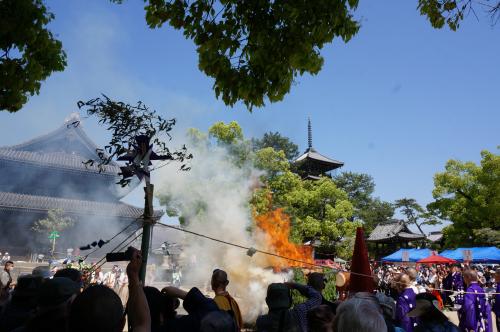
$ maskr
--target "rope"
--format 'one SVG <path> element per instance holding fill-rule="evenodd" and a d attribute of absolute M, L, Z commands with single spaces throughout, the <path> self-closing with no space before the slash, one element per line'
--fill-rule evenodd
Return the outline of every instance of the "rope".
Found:
<path fill-rule="evenodd" d="M 86 260 L 89 256 L 97 251 L 113 240 L 121 234 L 125 232 L 125 231 L 142 217 L 137 217 L 139 218 L 136 218 L 129 224 L 123 229 L 112 237 L 106 241 L 106 242 L 102 247 L 98 247 L 93 250 L 87 254 L 88 255 L 83 256 L 83 260 Z"/>
<path fill-rule="evenodd" d="M 253 250 L 256 252 L 267 255 L 299 263 L 320 268 L 324 268 L 332 270 L 333 273 L 338 273 L 339 271 L 329 266 L 313 263 L 288 257 L 258 249 L 241 245 L 239 244 L 229 242 L 222 240 L 209 236 L 185 229 L 171 225 L 159 223 L 156 223 L 156 225 L 172 229 L 190 234 L 210 240 L 216 242 L 224 244 L 242 249 L 249 250 Z M 489 295 L 500 295 L 500 293 L 482 293 L 470 292 L 462 291 L 458 292 L 454 290 L 450 290 L 434 288 L 435 290 L 444 291 L 455 293 L 466 294 L 474 294 L 478 295 L 482 294 Z M 376 275 L 371 275 L 353 272 L 349 271 L 351 274 L 369 278 L 374 278 L 379 276 Z M 404 283 L 394 281 L 391 283 L 402 284 Z"/>
<path fill-rule="evenodd" d="M 96 269 L 101 267 L 106 263 L 105 261 L 106 257 L 105 256 L 102 258 L 94 264 L 94 265 L 89 271 L 90 273 L 95 272 Z M 121 242 L 110 251 L 111 252 L 113 252 L 121 246 L 133 236 L 134 236 L 134 233 L 133 233 L 128 236 Z M 128 245 L 134 241 L 141 235 L 142 235 L 142 231 L 140 234 L 135 237 L 132 241 L 130 241 Z M 124 249 L 123 248 L 123 247 L 119 249 L 120 250 Z M 104 262 L 101 264 L 99 263 Z"/>
<path fill-rule="evenodd" d="M 131 244 L 138 238 L 141 236 L 142 236 L 142 232 L 141 232 L 126 244 L 119 249 L 118 248 L 118 252 L 121 251 L 126 248 Z M 107 261 L 105 261 L 100 264 L 98 266 L 97 262 L 91 270 L 90 268 L 90 273 L 95 272 L 97 269 L 102 267 L 106 262 Z M 114 251 L 117 247 L 114 249 L 113 249 Z M 131 237 L 127 238 L 128 239 Z M 123 243 L 126 241 L 122 242 Z M 101 261 L 103 260 L 102 258 Z M 105 256 L 104 259 L 105 260 Z"/>

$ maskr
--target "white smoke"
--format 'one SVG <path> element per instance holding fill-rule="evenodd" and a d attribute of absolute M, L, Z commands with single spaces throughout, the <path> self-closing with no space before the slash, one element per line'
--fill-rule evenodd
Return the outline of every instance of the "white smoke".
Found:
<path fill-rule="evenodd" d="M 155 174 L 156 192 L 161 195 L 169 195 L 172 203 L 180 207 L 181 213 L 187 220 L 187 229 L 215 238 L 249 247 L 263 247 L 262 237 L 248 230 L 252 227 L 252 212 L 248 202 L 251 198 L 252 190 L 261 172 L 248 165 L 238 168 L 230 161 L 227 151 L 221 147 L 198 146 L 190 150 L 195 156 L 191 164 L 192 169 L 187 172 L 179 171 L 176 163 L 160 169 Z M 183 233 L 182 243 L 186 260 L 191 263 L 187 271 L 183 271 L 183 284 L 187 287 L 195 286 L 202 287 L 202 291 L 207 291 L 213 269 L 217 268 L 225 270 L 230 281 L 228 290 L 239 302 L 245 321 L 253 322 L 257 316 L 266 310 L 265 300 L 268 283 L 282 282 L 290 276 L 274 273 L 267 267 L 271 265 L 267 256 L 257 254 L 252 257 L 248 256 L 245 250 L 199 237 Z"/>

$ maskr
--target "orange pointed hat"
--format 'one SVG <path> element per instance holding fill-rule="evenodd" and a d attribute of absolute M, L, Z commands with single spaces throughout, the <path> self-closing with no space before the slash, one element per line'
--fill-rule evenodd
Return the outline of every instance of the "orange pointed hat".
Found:
<path fill-rule="evenodd" d="M 351 266 L 350 284 L 349 291 L 350 293 L 363 292 L 368 292 L 372 293 L 374 290 L 374 281 L 371 270 L 369 262 L 368 253 L 364 237 L 364 233 L 362 227 L 358 227 L 356 232 L 356 236 Z"/>

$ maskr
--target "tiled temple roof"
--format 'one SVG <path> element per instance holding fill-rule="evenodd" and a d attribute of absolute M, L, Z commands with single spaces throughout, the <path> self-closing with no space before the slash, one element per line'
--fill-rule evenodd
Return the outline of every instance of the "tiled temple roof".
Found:
<path fill-rule="evenodd" d="M 60 198 L 45 196 L 41 196 L 21 194 L 5 192 L 0 192 L 0 210 L 11 210 L 15 211 L 19 210 L 36 211 L 45 212 L 52 209 L 63 209 L 65 213 L 78 215 L 108 217 L 131 218 L 129 219 L 140 218 L 143 214 L 143 209 L 125 203 L 119 202 L 115 203 L 83 200 Z M 155 210 L 155 218 L 160 218 L 164 212 Z"/>
<path fill-rule="evenodd" d="M 416 234 L 410 231 L 405 222 L 398 220 L 391 220 L 377 225 L 368 238 L 368 241 L 377 242 L 381 242 L 400 239 L 405 240 L 418 240 L 425 239 L 425 235 L 420 234 Z"/>

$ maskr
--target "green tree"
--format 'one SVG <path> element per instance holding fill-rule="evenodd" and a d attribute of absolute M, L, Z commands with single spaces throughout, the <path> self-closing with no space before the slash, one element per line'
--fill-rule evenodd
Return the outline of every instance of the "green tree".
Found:
<path fill-rule="evenodd" d="M 52 244 L 51 254 L 54 255 L 56 239 L 59 237 L 59 233 L 74 225 L 74 220 L 66 215 L 62 209 L 52 209 L 48 210 L 47 217 L 39 220 L 35 222 L 32 228 L 35 232 L 42 233 L 48 236 Z"/>
<path fill-rule="evenodd" d="M 345 191 L 337 187 L 334 181 L 329 178 L 324 177 L 317 181 L 302 180 L 298 175 L 292 172 L 284 151 L 276 151 L 271 146 L 255 151 L 244 137 L 241 127 L 235 122 L 227 124 L 220 122 L 209 128 L 210 140 L 207 135 L 195 129 L 189 131 L 189 136 L 195 138 L 201 147 L 210 149 L 214 147 L 212 143 L 226 148 L 230 159 L 236 167 L 245 167 L 249 165 L 264 171 L 261 177 L 262 188 L 256 189 L 250 202 L 251 207 L 257 213 L 264 213 L 274 209 L 281 208 L 291 217 L 292 223 L 291 239 L 299 244 L 311 239 L 320 240 L 322 244 L 321 250 L 336 253 L 347 259 L 352 253 L 352 245 L 356 227 L 360 225 L 360 222 L 351 220 L 353 207 Z M 182 202 L 174 202 L 170 196 L 164 194 L 159 197 L 162 204 L 166 204 L 168 213 L 172 215 L 180 215 L 182 210 Z M 203 203 L 200 207 L 195 209 L 195 213 L 203 213 Z"/>
<path fill-rule="evenodd" d="M 227 145 L 232 144 L 239 142 L 243 140 L 243 132 L 241 128 L 237 122 L 233 121 L 227 124 L 221 121 L 216 123 L 209 128 L 209 136 L 215 138 L 218 143 L 227 144 Z"/>
<path fill-rule="evenodd" d="M 17 112 L 27 101 L 29 96 L 39 93 L 41 84 L 53 71 L 62 71 L 66 65 L 66 55 L 62 49 L 62 43 L 55 39 L 47 26 L 54 17 L 47 9 L 41 0 L 1 0 L 0 5 L 0 109 L 12 112 Z"/>
<path fill-rule="evenodd" d="M 361 209 L 368 206 L 371 202 L 371 197 L 375 189 L 375 184 L 372 177 L 370 175 L 366 174 L 350 172 L 344 172 L 334 177 L 334 180 L 337 185 L 338 186 L 346 191 L 350 200 L 356 208 Z"/>
<path fill-rule="evenodd" d="M 371 232 L 377 224 L 381 223 L 390 219 L 394 214 L 394 208 L 391 203 L 383 201 L 379 198 L 373 196 L 375 188 L 375 184 L 373 179 L 370 175 L 366 174 L 351 172 L 343 172 L 333 178 L 337 186 L 345 191 L 354 207 L 354 210 L 352 220 L 358 220 L 363 221 L 363 225 L 367 233 Z"/>
<path fill-rule="evenodd" d="M 437 218 L 416 202 L 416 200 L 412 198 L 401 198 L 403 199 L 396 200 L 394 204 L 395 208 L 400 210 L 400 211 L 406 218 L 405 222 L 409 225 L 415 225 L 423 236 L 425 234 L 422 229 L 422 226 L 427 225 L 435 225 L 441 223 Z"/>
<path fill-rule="evenodd" d="M 487 151 L 481 151 L 481 161 L 479 165 L 473 162 L 463 162 L 456 160 L 450 160 L 446 163 L 445 171 L 434 176 L 434 185 L 433 196 L 435 200 L 428 205 L 428 209 L 442 219 L 451 221 L 453 225 L 447 226 L 447 245 L 456 246 L 460 245 L 485 244 L 495 245 L 496 238 L 500 229 L 500 155 Z M 493 230 L 488 234 L 488 229 Z"/>
<path fill-rule="evenodd" d="M 252 139 L 253 148 L 255 151 L 263 149 L 268 147 L 272 147 L 276 151 L 283 151 L 287 159 L 291 161 L 297 158 L 299 154 L 299 150 L 298 146 L 294 143 L 287 137 L 283 136 L 278 132 L 269 132 L 264 134 L 262 138 L 258 139 Z"/>
<path fill-rule="evenodd" d="M 356 227 L 360 226 L 361 222 L 351 220 L 353 207 L 346 194 L 342 189 L 338 188 L 330 178 L 324 177 L 317 181 L 303 180 L 297 175 L 288 170 L 275 177 L 268 179 L 266 187 L 256 191 L 252 203 L 259 213 L 265 212 L 270 209 L 281 208 L 291 217 L 292 223 L 291 237 L 294 242 L 301 243 L 310 240 L 319 240 L 321 244 L 319 251 L 325 253 L 332 253 L 348 259 L 352 253 L 352 243 L 350 239 L 354 236 Z"/>
<path fill-rule="evenodd" d="M 363 221 L 363 225 L 367 233 L 370 233 L 376 226 L 378 224 L 385 222 L 389 220 L 394 216 L 395 208 L 391 203 L 384 201 L 377 197 L 377 198 L 372 199 L 368 205 L 362 209 L 358 211 L 355 210 L 355 214 Z"/>
<path fill-rule="evenodd" d="M 47 233 L 55 231 L 57 232 L 61 232 L 74 225 L 74 221 L 71 217 L 65 216 L 64 210 L 60 209 L 52 209 L 48 210 L 47 217 L 39 220 L 35 222 L 32 228 L 35 231 L 41 233 Z"/>
<path fill-rule="evenodd" d="M 347 43 L 357 32 L 360 26 L 353 18 L 353 12 L 358 4 L 358 0 L 275 1 L 270 0 L 258 1 L 225 0 L 217 1 L 197 0 L 193 1 L 175 0 L 145 0 L 146 22 L 152 28 L 158 28 L 166 24 L 183 31 L 185 37 L 192 40 L 196 46 L 199 57 L 199 68 L 207 75 L 214 78 L 214 89 L 216 96 L 221 98 L 226 105 L 232 105 L 241 100 L 250 110 L 255 106 L 259 107 L 264 105 L 266 99 L 272 102 L 280 101 L 289 91 L 296 77 L 305 73 L 316 74 L 321 70 L 323 59 L 319 52 L 325 44 L 332 42 L 334 38 L 341 38 Z M 120 4 L 124 0 L 112 0 Z"/>
<path fill-rule="evenodd" d="M 446 24 L 451 30 L 456 31 L 459 27 L 461 22 L 466 16 L 471 14 L 478 18 L 476 11 L 479 10 L 483 11 L 486 10 L 489 14 L 493 25 L 497 23 L 500 16 L 500 1 L 496 0 L 486 0 L 482 2 L 467 0 L 418 0 L 418 8 L 421 14 L 427 17 L 429 21 L 434 28 L 443 28 Z"/>

